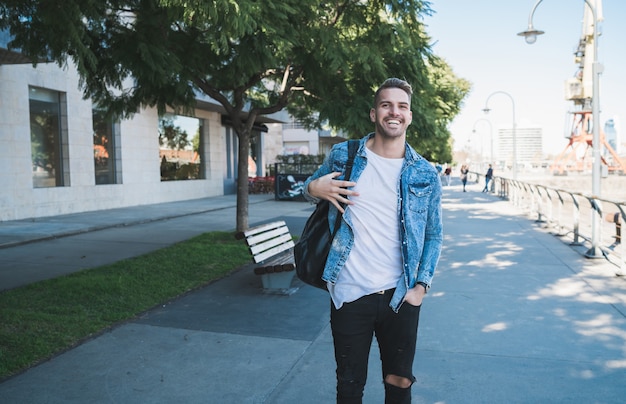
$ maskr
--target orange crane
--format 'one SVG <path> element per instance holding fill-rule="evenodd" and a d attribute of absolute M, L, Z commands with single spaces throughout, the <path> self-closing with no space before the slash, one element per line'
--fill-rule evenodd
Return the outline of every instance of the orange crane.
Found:
<path fill-rule="evenodd" d="M 593 146 L 592 123 L 592 65 L 594 58 L 594 31 L 593 16 L 589 7 L 585 2 L 582 27 L 582 34 L 574 55 L 574 60 L 578 67 L 574 76 L 565 82 L 565 99 L 574 102 L 574 110 L 570 112 L 572 116 L 572 122 L 566 147 L 555 159 L 551 166 L 552 173 L 556 175 L 565 175 L 571 171 L 588 171 L 592 169 L 592 157 L 591 150 Z M 599 128 L 601 146 L 605 151 L 600 153 L 602 164 L 611 172 L 626 174 L 626 161 L 620 158 L 615 151 L 607 141 L 603 129 Z M 594 4 L 599 14 L 598 21 L 602 20 L 601 13 L 602 5 L 601 0 L 595 0 Z"/>

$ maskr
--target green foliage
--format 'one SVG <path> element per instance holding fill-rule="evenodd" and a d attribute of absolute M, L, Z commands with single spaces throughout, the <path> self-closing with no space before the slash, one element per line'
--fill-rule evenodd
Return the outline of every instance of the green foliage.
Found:
<path fill-rule="evenodd" d="M 0 379 L 15 373 L 53 355 L 71 347 L 91 336 L 115 324 L 132 318 L 148 309 L 222 277 L 234 269 L 250 261 L 250 256 L 247 247 L 227 232 L 211 232 L 143 256 L 14 289 L 0 293 Z"/>
<path fill-rule="evenodd" d="M 470 91 L 471 87 L 470 82 L 455 75 L 449 65 L 443 59 L 432 57 L 428 69 L 434 95 L 427 98 L 428 122 L 423 122 L 423 118 L 415 122 L 416 113 L 421 118 L 422 114 L 413 107 L 414 120 L 407 133 L 408 142 L 415 146 L 427 160 L 435 162 L 452 163 L 452 152 L 451 135 L 447 126 L 460 111 L 463 101 Z"/>
<path fill-rule="evenodd" d="M 415 86 L 414 111 L 417 115 L 415 127 L 416 132 L 434 133 L 440 120 L 449 120 L 459 105 L 457 81 L 445 63 L 432 55 L 420 15 L 430 13 L 429 3 L 416 0 L 389 0 L 324 2 L 315 0 L 277 0 L 260 2 L 255 0 L 68 0 L 57 5 L 33 0 L 0 1 L 0 28 L 9 28 L 15 37 L 14 45 L 33 57 L 47 57 L 63 65 L 69 57 L 79 70 L 86 95 L 113 112 L 131 114 L 143 106 L 156 106 L 162 113 L 168 105 L 182 109 L 193 108 L 197 90 L 224 105 L 237 133 L 249 130 L 257 116 L 279 111 L 286 107 L 296 116 L 315 127 L 326 121 L 333 127 L 360 136 L 372 129 L 368 117 L 374 88 L 386 78 L 393 76 L 406 79 Z M 248 120 L 240 114 L 244 107 L 249 108 Z M 442 71 L 433 73 L 432 68 Z"/>
<path fill-rule="evenodd" d="M 239 218 L 241 199 L 245 197 L 248 147 L 251 129 L 258 117 L 285 109 L 310 127 L 319 127 L 324 123 L 358 138 L 373 129 L 368 116 L 375 88 L 388 77 L 400 77 L 411 83 L 416 91 L 413 100 L 414 121 L 408 140 L 425 156 L 441 160 L 450 156 L 449 134 L 446 126 L 458 111 L 462 99 L 467 93 L 466 82 L 457 79 L 445 63 L 432 54 L 421 16 L 430 13 L 429 2 L 421 0 L 343 0 L 332 2 L 308 0 L 67 0 L 58 3 L 33 0 L 0 0 L 0 28 L 9 28 L 15 37 L 12 45 L 35 57 L 46 57 L 63 65 L 69 59 L 77 66 L 85 94 L 114 114 L 126 116 L 145 106 L 156 106 L 161 114 L 169 106 L 189 113 L 199 94 L 210 97 L 223 106 L 240 140 L 238 178 L 238 229 L 242 228 Z"/>

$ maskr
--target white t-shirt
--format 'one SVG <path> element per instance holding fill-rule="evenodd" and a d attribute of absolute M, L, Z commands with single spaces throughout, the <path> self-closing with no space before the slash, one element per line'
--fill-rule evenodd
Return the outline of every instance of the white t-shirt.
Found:
<path fill-rule="evenodd" d="M 344 303 L 354 301 L 363 296 L 380 291 L 396 287 L 402 273 L 401 243 L 398 216 L 398 205 L 397 190 L 399 178 L 404 158 L 392 159 L 381 157 L 365 147 L 368 162 L 354 189 L 360 196 L 350 197 L 354 204 L 347 207 L 351 212 L 354 236 L 354 245 L 347 259 L 344 268 L 340 271 L 335 285 L 328 284 L 330 294 L 336 308 L 340 308 Z"/>

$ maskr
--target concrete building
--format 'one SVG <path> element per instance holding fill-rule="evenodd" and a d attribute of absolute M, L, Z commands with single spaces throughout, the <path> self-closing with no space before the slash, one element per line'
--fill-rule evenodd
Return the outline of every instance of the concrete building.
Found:
<path fill-rule="evenodd" d="M 606 140 L 611 147 L 615 152 L 619 154 L 622 152 L 621 148 L 621 140 L 618 131 L 616 127 L 616 118 L 611 118 L 613 119 L 608 119 L 605 123 L 604 128 L 604 132 Z M 604 150 L 604 157 L 608 156 L 608 151 Z"/>
<path fill-rule="evenodd" d="M 329 130 L 310 130 L 305 128 L 303 124 L 292 118 L 290 122 L 282 124 L 283 142 L 283 154 L 304 154 L 315 155 L 322 154 L 327 155 L 334 144 L 339 143 L 347 139 L 342 134 Z"/>
<path fill-rule="evenodd" d="M 515 132 L 517 157 L 517 161 L 519 168 L 541 162 L 543 158 L 543 132 L 541 128 L 537 127 L 517 127 Z M 499 128 L 497 134 L 497 141 L 498 147 L 497 156 L 498 164 L 502 166 L 512 167 L 513 157 L 513 133 L 511 127 L 507 128 Z"/>
<path fill-rule="evenodd" d="M 15 220 L 208 197 L 235 193 L 238 139 L 221 106 L 211 98 L 199 96 L 194 118 L 170 115 L 171 121 L 166 125 L 155 109 L 140 110 L 130 120 L 108 121 L 91 101 L 83 99 L 79 86 L 79 76 L 72 66 L 62 69 L 55 64 L 41 63 L 35 68 L 19 53 L 7 51 L 7 32 L 0 34 L 0 189 L 0 221 Z M 256 122 L 251 147 L 252 174 L 263 175 L 267 160 L 264 150 L 265 143 L 271 144 L 274 151 L 280 149 L 274 143 L 282 143 L 281 131 L 273 131 L 271 142 L 266 142 L 270 125 L 288 121 L 286 112 L 267 117 L 262 117 Z"/>

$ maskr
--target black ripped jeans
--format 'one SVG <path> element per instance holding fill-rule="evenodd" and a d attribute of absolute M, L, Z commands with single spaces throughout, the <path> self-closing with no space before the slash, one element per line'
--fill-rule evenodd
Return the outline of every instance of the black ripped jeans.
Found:
<path fill-rule="evenodd" d="M 397 314 L 388 306 L 394 291 L 393 289 L 381 294 L 373 294 L 365 296 L 353 302 L 347 303 L 337 310 L 331 300 L 331 323 L 337 367 L 337 403 L 345 404 L 361 403 L 367 376 L 369 354 L 374 334 L 379 346 L 383 380 L 388 374 L 395 375 L 414 381 L 412 369 L 415 352 L 420 308 L 404 302 Z M 410 388 L 404 390 L 404 399 L 390 398 L 391 390 L 398 396 L 398 389 L 386 389 L 386 402 L 395 402 L 410 403 Z"/>

